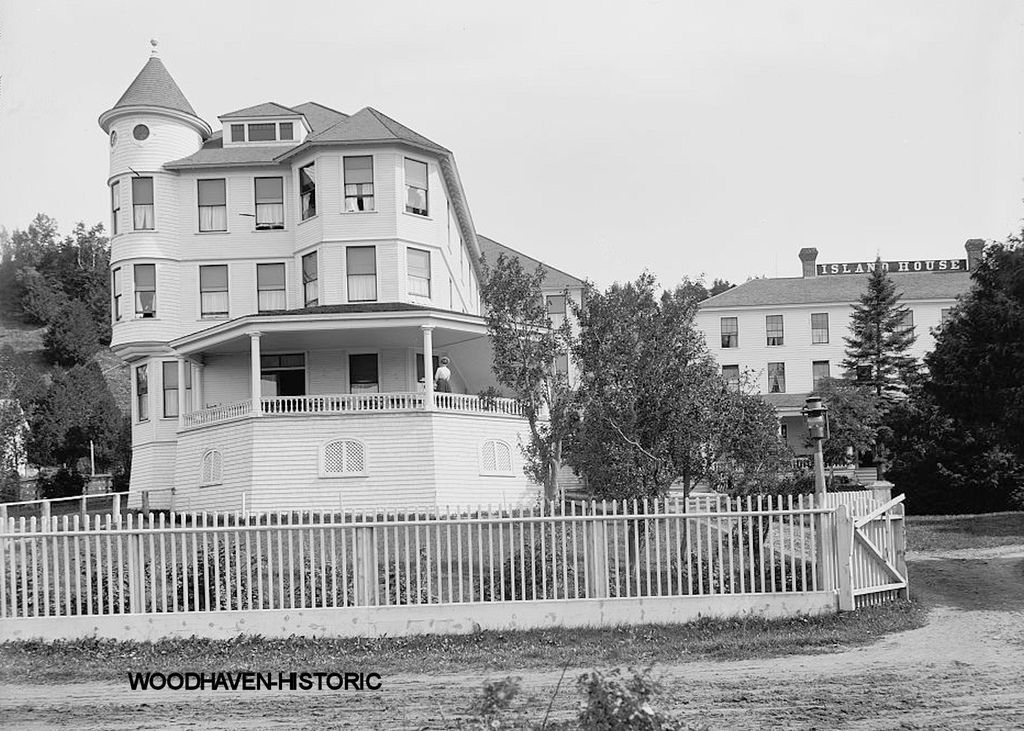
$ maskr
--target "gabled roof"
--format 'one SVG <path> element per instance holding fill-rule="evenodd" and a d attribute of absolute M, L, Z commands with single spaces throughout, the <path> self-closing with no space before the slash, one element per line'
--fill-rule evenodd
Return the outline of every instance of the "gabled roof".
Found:
<path fill-rule="evenodd" d="M 477 233 L 477 237 L 481 250 L 489 265 L 493 265 L 501 254 L 510 257 L 518 258 L 527 270 L 535 269 L 538 265 L 542 267 L 545 277 L 542 285 L 543 289 L 571 289 L 582 288 L 584 284 L 583 280 L 553 267 Z"/>
<path fill-rule="evenodd" d="M 792 278 L 754 279 L 701 302 L 700 309 L 800 304 L 855 303 L 866 288 L 866 276 L 815 276 Z M 971 285 L 969 272 L 920 272 L 900 273 L 888 272 L 904 300 L 921 300 L 952 299 L 968 291 Z"/>
<path fill-rule="evenodd" d="M 349 117 L 348 115 L 315 102 L 310 101 L 296 106 L 291 109 L 304 115 L 311 128 L 313 133 L 319 132 Z"/>
<path fill-rule="evenodd" d="M 111 110 L 135 106 L 150 106 L 170 109 L 198 117 L 195 111 L 158 57 L 152 56 Z"/>
<path fill-rule="evenodd" d="M 260 104 L 231 112 L 220 116 L 218 119 L 266 117 L 293 116 L 301 113 L 293 109 L 286 107 L 275 102 L 265 102 Z"/>
<path fill-rule="evenodd" d="M 339 143 L 386 142 L 401 141 L 441 152 L 449 152 L 444 148 L 369 106 L 349 117 L 339 121 L 330 127 L 307 137 L 306 143 Z"/>

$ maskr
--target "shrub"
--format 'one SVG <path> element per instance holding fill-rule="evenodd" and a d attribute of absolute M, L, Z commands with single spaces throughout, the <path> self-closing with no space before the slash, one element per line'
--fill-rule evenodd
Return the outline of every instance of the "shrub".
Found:
<path fill-rule="evenodd" d="M 86 482 L 85 477 L 76 471 L 70 471 L 63 467 L 51 475 L 41 475 L 39 479 L 39 491 L 42 498 L 47 499 L 52 499 L 77 496 L 83 494 Z"/>
<path fill-rule="evenodd" d="M 630 668 L 627 678 L 617 669 L 606 674 L 595 670 L 580 676 L 579 685 L 584 697 L 578 717 L 580 727 L 597 731 L 627 730 L 634 731 L 668 731 L 687 727 L 652 706 L 652 701 L 661 691 L 661 685 L 650 677 L 650 668 L 640 671 Z"/>

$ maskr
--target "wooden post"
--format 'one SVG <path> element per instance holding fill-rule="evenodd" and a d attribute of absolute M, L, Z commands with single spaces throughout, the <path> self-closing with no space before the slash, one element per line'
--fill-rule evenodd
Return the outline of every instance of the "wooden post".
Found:
<path fill-rule="evenodd" d="M 79 512 L 83 521 L 87 519 L 88 514 L 87 501 L 87 497 L 84 493 L 81 497 L 80 503 L 80 507 Z"/>
<path fill-rule="evenodd" d="M 114 492 L 112 495 L 111 513 L 114 521 L 117 527 L 120 528 L 122 520 L 122 497 L 121 493 Z"/>
<path fill-rule="evenodd" d="M 6 504 L 0 503 L 0 530 L 6 530 L 7 523 L 8 519 L 8 510 Z"/>
<path fill-rule="evenodd" d="M 371 606 L 374 600 L 377 577 L 377 557 L 374 527 L 367 526 L 355 528 L 354 548 L 356 606 Z"/>
<path fill-rule="evenodd" d="M 148 514 L 150 511 L 150 499 L 148 490 L 144 490 L 141 494 L 141 514 L 144 515 Z"/>
<path fill-rule="evenodd" d="M 906 587 L 898 592 L 898 598 L 909 599 L 909 579 L 907 571 L 906 554 L 906 532 L 905 507 L 902 502 L 894 505 L 891 512 L 893 517 L 893 535 L 894 561 L 897 571 L 908 580 Z"/>
<path fill-rule="evenodd" d="M 139 565 L 140 561 L 138 535 L 130 532 L 126 537 L 127 558 L 128 568 L 127 574 L 128 584 L 128 596 L 129 602 L 128 611 L 132 613 L 141 613 L 141 604 L 139 596 Z M 134 515 L 128 514 L 128 530 L 132 529 Z"/>
<path fill-rule="evenodd" d="M 852 565 L 853 561 L 854 521 L 846 505 L 840 504 L 836 510 L 836 557 L 837 567 L 839 611 L 851 611 L 855 609 L 853 590 L 853 576 Z"/>
<path fill-rule="evenodd" d="M 50 500 L 43 500 L 41 504 L 41 521 L 48 525 L 51 515 L 51 505 Z"/>
<path fill-rule="evenodd" d="M 602 520 L 595 519 L 584 524 L 586 528 L 587 549 L 586 553 L 587 559 L 586 571 L 587 580 L 590 590 L 589 598 L 607 598 L 609 581 L 607 553 L 607 524 Z"/>
<path fill-rule="evenodd" d="M 433 350 L 432 333 L 434 328 L 433 324 L 421 326 L 422 335 L 425 385 L 425 410 L 433 410 L 434 406 L 434 393 L 435 385 L 434 380 L 433 357 Z"/>
<path fill-rule="evenodd" d="M 250 339 L 250 392 L 252 412 L 253 416 L 261 416 L 261 344 L 260 342 L 261 334 L 258 332 L 249 333 Z"/>

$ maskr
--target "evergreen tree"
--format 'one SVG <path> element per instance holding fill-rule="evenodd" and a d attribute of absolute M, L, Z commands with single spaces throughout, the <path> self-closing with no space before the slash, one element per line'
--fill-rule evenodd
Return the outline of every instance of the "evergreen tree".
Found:
<path fill-rule="evenodd" d="M 846 357 L 843 362 L 847 377 L 873 389 L 881 405 L 888 406 L 905 394 L 908 384 L 914 380 L 918 367 L 916 359 L 906 353 L 917 339 L 913 327 L 905 324 L 911 310 L 900 304 L 901 295 L 881 263 L 877 258 L 874 269 L 867 276 L 867 288 L 853 307 L 849 336 L 844 338 L 846 346 Z"/>

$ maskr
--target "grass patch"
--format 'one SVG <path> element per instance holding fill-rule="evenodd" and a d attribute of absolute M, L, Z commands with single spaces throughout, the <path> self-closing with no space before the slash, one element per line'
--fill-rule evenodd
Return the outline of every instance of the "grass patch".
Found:
<path fill-rule="evenodd" d="M 903 602 L 835 615 L 767 620 L 759 618 L 707 619 L 680 625 L 648 625 L 602 629 L 573 629 L 557 628 L 519 632 L 483 632 L 471 635 L 440 635 L 375 639 L 273 639 L 245 636 L 230 640 L 182 639 L 138 643 L 96 639 L 59 642 L 16 641 L 0 644 L 0 682 L 45 683 L 52 682 L 123 681 L 127 671 L 198 671 L 374 668 L 389 674 L 427 674 L 508 671 L 519 669 L 584 668 L 709 660 L 747 660 L 803 653 L 830 652 L 873 642 L 885 634 L 923 626 L 926 612 L 918 603 Z"/>
<path fill-rule="evenodd" d="M 999 513 L 958 516 L 907 516 L 907 542 L 909 550 L 925 551 L 987 548 L 1010 545 L 1024 545 L 1024 512 L 1005 512 Z"/>

